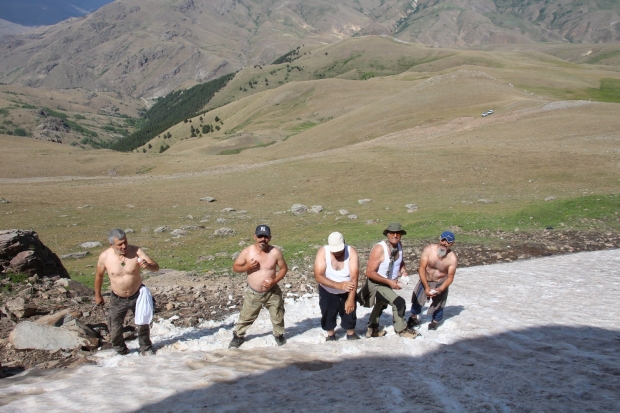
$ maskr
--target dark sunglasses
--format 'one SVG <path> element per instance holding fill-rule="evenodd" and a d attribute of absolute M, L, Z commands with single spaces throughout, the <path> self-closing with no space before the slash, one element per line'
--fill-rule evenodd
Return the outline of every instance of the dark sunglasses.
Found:
<path fill-rule="evenodd" d="M 255 236 L 259 239 L 269 239 L 272 237 L 265 235 L 257 235 Z"/>
<path fill-rule="evenodd" d="M 446 241 L 447 243 L 451 243 L 454 241 L 451 241 L 446 238 L 441 238 L 440 241 Z"/>

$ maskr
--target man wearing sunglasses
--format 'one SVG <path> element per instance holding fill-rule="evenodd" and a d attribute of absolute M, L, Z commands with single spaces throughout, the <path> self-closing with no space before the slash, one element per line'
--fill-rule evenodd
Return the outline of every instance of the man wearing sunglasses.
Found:
<path fill-rule="evenodd" d="M 280 346 L 286 343 L 284 335 L 284 303 L 281 289 L 277 284 L 284 277 L 288 270 L 287 265 L 280 250 L 270 245 L 271 235 L 270 227 L 266 225 L 260 225 L 256 227 L 254 238 L 255 243 L 243 250 L 233 264 L 233 270 L 239 273 L 246 272 L 248 276 L 247 280 L 248 286 L 244 292 L 244 302 L 240 313 L 238 322 L 233 332 L 233 338 L 228 348 L 238 348 L 245 340 L 245 333 L 257 318 L 263 306 L 269 311 L 276 343 Z"/>
<path fill-rule="evenodd" d="M 411 315 L 407 323 L 408 327 L 412 328 L 421 324 L 417 316 L 422 312 L 422 308 L 429 299 L 433 299 L 428 313 L 432 313 L 432 320 L 428 327 L 429 330 L 436 330 L 443 317 L 444 308 L 446 304 L 448 295 L 448 288 L 453 282 L 458 262 L 458 258 L 451 248 L 455 241 L 455 237 L 453 233 L 449 231 L 445 231 L 441 234 L 439 244 L 431 244 L 425 247 L 420 258 L 419 274 L 420 279 L 414 289 L 412 300 Z"/>
<path fill-rule="evenodd" d="M 414 339 L 418 333 L 408 328 L 405 318 L 406 304 L 405 300 L 394 291 L 402 288 L 397 281 L 398 276 L 408 276 L 403 255 L 401 240 L 401 236 L 407 234 L 399 223 L 390 223 L 383 233 L 388 238 L 376 244 L 371 251 L 367 265 L 366 272 L 367 280 L 371 298 L 369 303 L 375 303 L 369 318 L 368 330 L 366 336 L 367 338 L 384 336 L 385 332 L 379 330 L 379 319 L 383 311 L 389 304 L 392 308 L 395 332 L 402 337 Z"/>

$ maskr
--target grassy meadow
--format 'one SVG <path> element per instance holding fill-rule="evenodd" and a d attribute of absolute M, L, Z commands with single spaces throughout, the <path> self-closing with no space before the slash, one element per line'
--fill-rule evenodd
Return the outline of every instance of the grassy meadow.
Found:
<path fill-rule="evenodd" d="M 283 247 L 289 266 L 309 271 L 317 246 L 323 244 L 331 231 L 341 231 L 352 245 L 367 247 L 381 238 L 381 232 L 390 221 L 400 221 L 408 231 L 407 240 L 433 240 L 444 228 L 454 229 L 458 242 L 494 242 L 477 236 L 476 230 L 533 231 L 545 228 L 614 231 L 620 228 L 620 140 L 617 93 L 620 76 L 615 67 L 560 59 L 559 45 L 552 52 L 534 47 L 530 50 L 448 50 L 398 43 L 386 38 L 372 37 L 344 41 L 337 44 L 304 51 L 290 65 L 304 68 L 287 72 L 286 64 L 244 69 L 211 101 L 211 111 L 171 127 L 170 149 L 160 154 L 156 150 L 164 141 L 155 137 L 148 152 L 121 153 L 108 150 L 91 150 L 0 134 L 3 156 L 0 165 L 0 197 L 10 202 L 0 204 L 0 228 L 36 229 L 44 243 L 59 255 L 79 251 L 80 242 L 101 241 L 104 246 L 82 260 L 63 260 L 70 273 L 82 281 L 91 281 L 97 254 L 107 245 L 106 234 L 111 227 L 131 228 L 130 242 L 142 246 L 164 268 L 231 274 L 231 255 L 252 241 L 253 228 L 262 222 L 272 225 L 273 243 Z M 323 213 L 292 216 L 290 208 L 295 203 L 324 206 Z M 172 230 L 189 226 L 205 226 L 178 238 L 152 231 L 163 224 Z M 215 123 L 218 116 L 220 130 L 190 139 L 190 126 Z M 212 234 L 221 227 L 233 228 L 236 235 L 221 237 Z M 243 85 L 277 70 L 246 93 Z M 208 195 L 218 199 L 213 204 L 199 200 Z M 358 216 L 354 220 L 340 214 L 341 209 Z M 406 204 L 417 204 L 417 212 L 407 212 Z M 491 108 L 495 113 L 484 118 L 479 115 Z"/>

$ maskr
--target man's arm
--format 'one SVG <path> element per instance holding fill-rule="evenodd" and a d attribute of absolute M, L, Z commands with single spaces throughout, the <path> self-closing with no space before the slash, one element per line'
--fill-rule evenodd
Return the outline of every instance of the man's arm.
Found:
<path fill-rule="evenodd" d="M 159 270 L 159 265 L 153 260 L 140 248 L 138 248 L 137 253 L 138 257 L 142 259 L 140 263 L 140 267 L 144 269 L 146 269 L 152 272 L 160 271 Z"/>
<path fill-rule="evenodd" d="M 357 252 L 354 248 L 349 246 L 349 266 L 351 281 L 354 285 L 353 289 L 349 293 L 349 295 L 345 304 L 345 312 L 349 314 L 354 311 L 355 307 L 357 288 L 358 284 L 359 272 L 359 260 Z"/>
<path fill-rule="evenodd" d="M 399 276 L 404 277 L 408 276 L 408 272 L 406 268 L 405 258 L 404 255 L 404 250 L 403 253 L 403 257 L 402 255 L 401 265 L 399 271 Z"/>
<path fill-rule="evenodd" d="M 247 272 L 253 268 L 257 268 L 259 264 L 255 259 L 248 263 L 247 257 L 248 255 L 247 248 L 241 252 L 233 264 L 233 271 L 240 273 Z"/>
<path fill-rule="evenodd" d="M 419 268 L 418 272 L 419 272 L 420 281 L 424 287 L 426 296 L 431 296 L 429 286 L 427 281 L 426 272 L 426 268 L 428 264 L 429 247 L 427 245 L 424 249 L 420 258 Z"/>
<path fill-rule="evenodd" d="M 276 262 L 279 269 L 274 280 L 273 284 L 277 284 L 279 281 L 283 279 L 286 274 L 288 270 L 288 268 L 283 256 L 282 252 L 277 248 L 273 247 L 277 252 L 277 260 Z"/>
<path fill-rule="evenodd" d="M 377 269 L 378 271 L 379 266 L 383 260 L 384 252 L 382 247 L 379 243 L 372 248 L 367 265 L 366 272 L 366 276 L 373 281 L 382 284 L 386 285 L 393 289 L 399 289 L 401 288 L 396 281 L 385 278 L 378 274 Z"/>
<path fill-rule="evenodd" d="M 349 292 L 356 291 L 356 283 L 350 282 L 337 282 L 329 279 L 325 276 L 326 266 L 326 262 L 325 251 L 324 247 L 320 247 L 318 251 L 315 259 L 314 268 L 314 275 L 316 282 L 325 286 Z M 351 266 L 351 259 L 349 262 L 349 266 Z"/>
<path fill-rule="evenodd" d="M 98 260 L 95 273 L 94 290 L 95 296 L 95 300 L 96 304 L 104 304 L 104 300 L 101 294 L 101 291 L 103 283 L 105 270 L 105 266 L 102 258 L 103 254 L 101 254 Z"/>

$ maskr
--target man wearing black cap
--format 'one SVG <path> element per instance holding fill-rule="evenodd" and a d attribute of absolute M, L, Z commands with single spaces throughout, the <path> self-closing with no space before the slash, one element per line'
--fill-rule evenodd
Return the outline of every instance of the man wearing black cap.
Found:
<path fill-rule="evenodd" d="M 368 286 L 370 293 L 370 303 L 375 302 L 374 306 L 369 318 L 368 332 L 365 337 L 379 337 L 385 335 L 384 331 L 379 331 L 379 317 L 388 304 L 392 307 L 395 332 L 402 337 L 409 338 L 415 338 L 417 333 L 407 327 L 405 319 L 406 301 L 394 291 L 402 288 L 397 281 L 398 276 L 408 276 L 403 256 L 401 241 L 401 236 L 407 234 L 399 223 L 390 223 L 383 233 L 388 239 L 377 243 L 371 251 L 366 270 L 366 275 L 368 279 Z"/>
<path fill-rule="evenodd" d="M 284 335 L 284 303 L 281 289 L 277 284 L 286 275 L 288 268 L 280 250 L 270 245 L 271 233 L 269 226 L 265 225 L 260 225 L 256 227 L 254 238 L 255 243 L 243 250 L 233 264 L 233 270 L 239 273 L 246 272 L 248 276 L 248 286 L 244 293 L 244 301 L 237 324 L 233 332 L 233 338 L 228 348 L 238 348 L 245 340 L 245 333 L 258 316 L 263 306 L 269 311 L 276 343 L 280 346 L 286 343 Z"/>
<path fill-rule="evenodd" d="M 458 258 L 451 248 L 455 241 L 455 237 L 453 233 L 449 231 L 444 231 L 440 236 L 440 240 L 439 244 L 431 244 L 425 247 L 420 258 L 420 263 L 419 272 L 420 280 L 414 289 L 412 299 L 411 316 L 407 323 L 408 327 L 412 328 L 421 324 L 418 317 L 429 298 L 433 299 L 428 313 L 432 313 L 432 320 L 428 327 L 429 330 L 436 330 L 443 317 L 443 311 L 447 301 L 448 293 L 448 288 L 453 282 L 458 262 Z"/>

